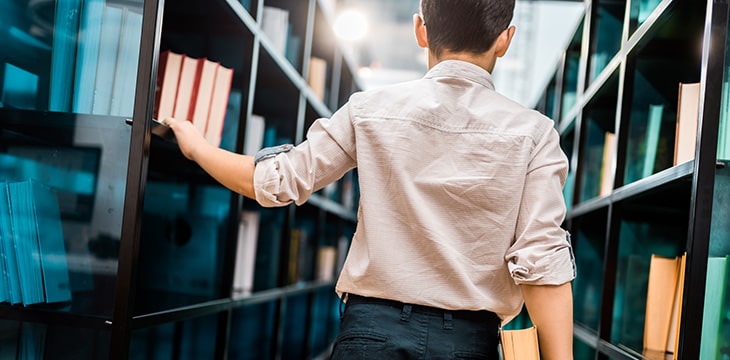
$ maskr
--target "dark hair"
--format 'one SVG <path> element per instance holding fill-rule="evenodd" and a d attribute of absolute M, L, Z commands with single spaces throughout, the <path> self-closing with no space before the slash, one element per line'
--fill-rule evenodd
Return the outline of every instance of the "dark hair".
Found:
<path fill-rule="evenodd" d="M 421 0 L 421 14 L 426 25 L 429 48 L 436 56 L 440 56 L 443 51 L 481 53 L 486 51 L 493 45 L 500 33 L 506 29 L 512 20 L 516 0 Z"/>

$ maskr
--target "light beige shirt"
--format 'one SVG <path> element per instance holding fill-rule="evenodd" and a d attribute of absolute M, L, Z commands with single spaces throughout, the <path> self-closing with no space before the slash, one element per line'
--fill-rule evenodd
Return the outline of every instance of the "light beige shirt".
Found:
<path fill-rule="evenodd" d="M 357 229 L 336 287 L 338 294 L 351 293 L 449 309 L 488 310 L 495 312 L 506 322 L 519 313 L 524 303 L 519 284 L 562 284 L 574 279 L 575 270 L 568 234 L 560 227 L 566 212 L 562 191 L 568 165 L 552 120 L 495 92 L 490 73 L 477 66 L 463 61 L 445 61 L 434 66 L 423 79 L 353 94 L 348 103 L 329 118 L 318 119 L 308 131 L 307 140 L 288 151 L 268 156 L 257 164 L 254 179 L 257 201 L 265 207 L 304 203 L 313 193 L 357 166 L 361 193 Z"/>

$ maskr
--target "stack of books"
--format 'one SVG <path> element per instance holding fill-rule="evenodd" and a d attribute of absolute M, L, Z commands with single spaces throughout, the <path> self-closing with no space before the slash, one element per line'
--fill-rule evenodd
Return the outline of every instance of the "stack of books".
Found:
<path fill-rule="evenodd" d="M 60 2 L 56 8 L 52 48 L 49 97 L 49 110 L 54 111 L 120 116 L 131 116 L 133 112 L 139 54 L 141 42 L 142 14 L 139 9 L 120 6 L 100 0 L 69 0 Z"/>
<path fill-rule="evenodd" d="M 0 182 L 0 302 L 28 305 L 40 303 L 54 303 L 71 301 L 70 284 L 62 226 L 57 196 L 53 190 L 33 179 L 19 182 Z"/>
<path fill-rule="evenodd" d="M 220 146 L 225 117 L 233 76 L 233 70 L 225 67 L 218 63 L 205 58 L 195 58 L 167 50 L 160 54 L 155 95 L 154 117 L 159 120 L 171 117 L 191 121 L 200 132 L 213 146 Z"/>

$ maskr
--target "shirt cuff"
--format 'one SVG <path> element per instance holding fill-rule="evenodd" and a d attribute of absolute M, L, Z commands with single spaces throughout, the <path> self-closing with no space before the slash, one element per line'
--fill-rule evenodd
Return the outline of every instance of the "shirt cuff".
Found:
<path fill-rule="evenodd" d="M 257 165 L 260 161 L 274 156 L 280 153 L 287 152 L 293 149 L 293 145 L 289 144 L 283 144 L 285 145 L 280 145 L 272 147 L 263 148 L 256 153 L 254 157 L 254 164 Z"/>
<path fill-rule="evenodd" d="M 280 162 L 276 155 L 292 150 L 292 146 L 281 145 L 276 147 L 266 148 L 259 151 L 254 157 L 256 166 L 254 172 L 254 189 L 256 201 L 263 207 L 278 207 L 290 204 L 293 201 L 281 201 L 278 196 L 282 191 L 282 178 L 280 172 Z"/>
<path fill-rule="evenodd" d="M 571 242 L 570 234 L 566 231 L 566 238 L 568 246 L 560 249 L 549 255 L 541 257 L 533 262 L 509 262 L 508 267 L 512 277 L 517 284 L 540 285 L 560 285 L 572 281 L 576 276 L 576 264 Z"/>

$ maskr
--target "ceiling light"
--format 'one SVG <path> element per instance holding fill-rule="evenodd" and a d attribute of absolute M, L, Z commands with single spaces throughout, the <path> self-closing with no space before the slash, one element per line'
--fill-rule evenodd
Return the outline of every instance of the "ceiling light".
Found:
<path fill-rule="evenodd" d="M 334 28 L 335 34 L 342 39 L 350 41 L 356 41 L 364 38 L 367 33 L 368 27 L 367 19 L 364 14 L 356 10 L 345 10 L 338 15 L 335 21 Z"/>

